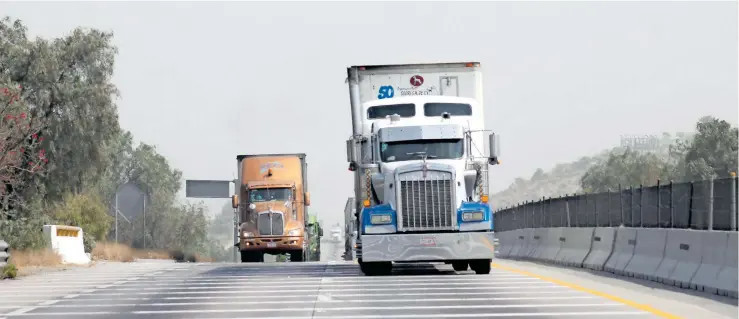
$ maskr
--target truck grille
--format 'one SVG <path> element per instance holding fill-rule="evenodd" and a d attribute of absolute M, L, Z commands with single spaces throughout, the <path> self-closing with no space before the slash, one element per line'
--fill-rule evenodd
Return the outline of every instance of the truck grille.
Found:
<path fill-rule="evenodd" d="M 432 176 L 425 180 L 415 176 L 418 172 L 404 174 L 399 177 L 401 212 L 402 223 L 401 228 L 403 230 L 420 231 L 429 230 L 445 230 L 454 228 L 453 221 L 453 208 L 452 187 L 453 183 L 451 173 L 436 171 L 428 171 Z"/>
<path fill-rule="evenodd" d="M 271 212 L 273 213 L 263 213 L 259 214 L 257 224 L 259 235 L 283 235 L 284 230 L 283 223 L 284 219 L 282 213 Z"/>

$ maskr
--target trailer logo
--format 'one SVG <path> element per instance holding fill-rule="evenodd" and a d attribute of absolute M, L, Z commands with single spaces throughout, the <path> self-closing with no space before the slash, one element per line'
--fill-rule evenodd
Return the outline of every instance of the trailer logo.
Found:
<path fill-rule="evenodd" d="M 270 162 L 260 165 L 260 174 L 264 174 L 265 173 L 270 169 L 279 169 L 284 168 L 283 164 L 279 162 Z"/>
<path fill-rule="evenodd" d="M 418 75 L 415 75 L 410 78 L 410 84 L 415 87 L 417 87 L 423 85 L 424 81 L 424 79 L 422 76 Z"/>

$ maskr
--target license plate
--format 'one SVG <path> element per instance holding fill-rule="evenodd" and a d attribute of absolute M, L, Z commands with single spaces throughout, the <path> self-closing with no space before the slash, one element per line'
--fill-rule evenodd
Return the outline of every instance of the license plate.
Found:
<path fill-rule="evenodd" d="M 277 246 L 277 244 L 273 242 L 269 242 L 268 244 L 267 242 L 267 247 L 269 248 L 273 248 Z"/>
<path fill-rule="evenodd" d="M 420 242 L 421 245 L 426 246 L 435 246 L 436 244 L 436 239 L 435 237 L 431 237 L 425 236 L 427 237 L 421 237 Z"/>

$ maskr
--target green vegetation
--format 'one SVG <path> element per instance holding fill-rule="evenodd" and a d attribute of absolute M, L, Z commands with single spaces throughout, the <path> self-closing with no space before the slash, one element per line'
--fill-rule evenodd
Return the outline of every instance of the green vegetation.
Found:
<path fill-rule="evenodd" d="M 615 190 L 621 187 L 657 184 L 658 180 L 664 183 L 671 181 L 678 182 L 727 177 L 733 172 L 737 172 L 738 142 L 739 131 L 726 121 L 707 116 L 697 121 L 695 133 L 672 135 L 664 133 L 655 148 L 648 152 L 638 151 L 628 148 L 616 147 L 591 157 L 583 157 L 576 162 L 558 165 L 548 173 L 539 168 L 529 180 L 519 178 L 507 189 L 491 196 L 497 209 L 547 197 L 553 197 L 569 194 Z"/>
<path fill-rule="evenodd" d="M 78 28 L 57 39 L 29 38 L 26 27 L 19 21 L 5 18 L 0 21 L 0 142 L 0 200 L 0 236 L 16 250 L 33 249 L 46 246 L 41 229 L 44 224 L 52 223 L 79 226 L 84 229 L 86 250 L 92 251 L 96 241 L 113 240 L 112 211 L 115 191 L 122 183 L 131 182 L 148 193 L 146 220 L 142 214 L 129 223 L 119 222 L 118 241 L 137 248 L 176 250 L 206 258 L 220 257 L 225 249 L 208 236 L 210 221 L 202 204 L 185 204 L 177 202 L 176 195 L 181 189 L 182 173 L 169 165 L 167 159 L 157 152 L 155 146 L 144 143 L 134 144 L 132 134 L 120 127 L 115 99 L 120 93 L 111 81 L 117 50 L 112 44 L 113 34 L 92 29 Z"/>
<path fill-rule="evenodd" d="M 0 269 L 0 279 L 12 279 L 16 277 L 17 277 L 17 269 L 15 265 L 10 263 L 9 263 Z"/>

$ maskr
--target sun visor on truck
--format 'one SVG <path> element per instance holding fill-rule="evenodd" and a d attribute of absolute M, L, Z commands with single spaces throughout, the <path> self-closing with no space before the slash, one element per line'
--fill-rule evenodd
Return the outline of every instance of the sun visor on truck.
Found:
<path fill-rule="evenodd" d="M 460 125 L 448 124 L 442 125 L 413 126 L 401 127 L 388 127 L 380 129 L 379 134 L 381 141 L 388 142 L 412 140 L 433 139 L 460 139 L 464 138 L 464 133 L 462 128 Z"/>

